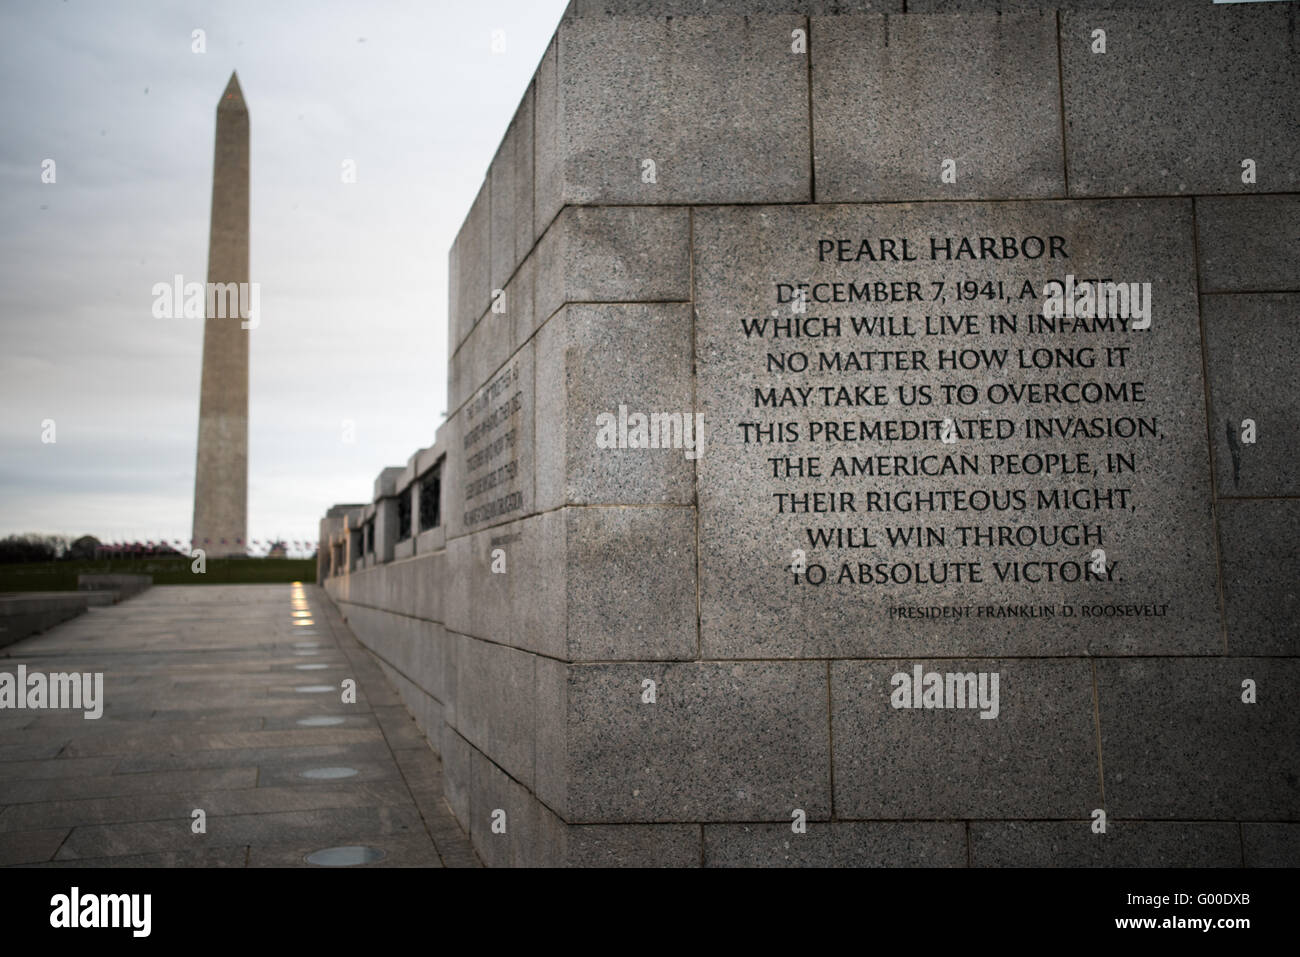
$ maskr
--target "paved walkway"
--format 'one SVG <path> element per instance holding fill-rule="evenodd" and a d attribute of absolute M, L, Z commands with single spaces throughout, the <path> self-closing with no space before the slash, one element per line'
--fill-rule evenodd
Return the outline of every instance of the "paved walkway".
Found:
<path fill-rule="evenodd" d="M 103 672 L 105 706 L 100 720 L 86 720 L 78 710 L 0 710 L 0 865 L 93 866 L 309 866 L 306 856 L 336 846 L 376 847 L 385 857 L 371 866 L 478 866 L 478 860 L 442 797 L 441 766 L 377 665 L 356 641 L 323 592 L 313 585 L 221 586 L 158 586 L 117 606 L 102 608 L 0 651 L 0 672 Z M 340 683 L 347 677 L 357 681 L 357 704 L 343 704 Z M 206 834 L 192 833 L 193 810 L 206 813 Z"/>

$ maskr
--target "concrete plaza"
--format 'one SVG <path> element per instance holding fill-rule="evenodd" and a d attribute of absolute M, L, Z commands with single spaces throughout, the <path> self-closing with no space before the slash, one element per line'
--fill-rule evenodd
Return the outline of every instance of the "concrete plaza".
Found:
<path fill-rule="evenodd" d="M 0 672 L 103 673 L 103 717 L 87 721 L 80 710 L 0 710 L 0 865 L 87 866 L 309 866 L 307 856 L 334 846 L 377 848 L 384 856 L 370 866 L 479 866 L 479 861 L 443 799 L 441 766 L 373 658 L 362 648 L 317 585 L 156 587 L 122 604 L 98 609 L 0 651 Z M 341 683 L 356 680 L 356 703 L 344 702 Z M 194 833 L 195 810 L 203 810 L 207 833 Z"/>

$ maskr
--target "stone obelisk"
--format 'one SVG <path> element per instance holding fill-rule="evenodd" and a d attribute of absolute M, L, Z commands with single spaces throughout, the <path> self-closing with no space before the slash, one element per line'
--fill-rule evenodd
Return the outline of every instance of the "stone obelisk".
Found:
<path fill-rule="evenodd" d="M 237 310 L 214 309 L 213 283 L 249 284 L 249 115 L 236 74 L 232 74 L 217 109 L 209 251 L 207 310 L 205 316 L 193 523 L 193 547 L 204 549 L 209 556 L 245 554 L 247 539 L 247 472 L 250 321 L 246 326 Z"/>

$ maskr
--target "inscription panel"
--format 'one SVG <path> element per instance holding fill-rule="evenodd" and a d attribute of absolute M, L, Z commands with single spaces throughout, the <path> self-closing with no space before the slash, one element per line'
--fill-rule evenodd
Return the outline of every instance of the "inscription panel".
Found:
<path fill-rule="evenodd" d="M 450 500 L 455 503 L 448 521 L 448 534 L 453 536 L 519 519 L 532 511 L 534 486 L 533 409 L 534 379 L 534 354 L 531 344 L 521 349 L 490 376 L 457 413 L 448 456 Z"/>
<path fill-rule="evenodd" d="M 697 211 L 694 235 L 699 403 L 711 438 L 699 462 L 701 629 L 706 657 L 775 657 L 1209 652 L 1221 648 L 1214 567 L 1201 344 L 1196 306 L 1190 205 L 1184 200 L 714 208 Z M 1097 300 L 1100 281 L 1126 285 Z"/>

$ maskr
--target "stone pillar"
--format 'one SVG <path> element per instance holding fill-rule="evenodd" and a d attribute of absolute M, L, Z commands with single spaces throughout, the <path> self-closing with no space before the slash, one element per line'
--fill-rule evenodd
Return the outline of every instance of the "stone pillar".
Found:
<path fill-rule="evenodd" d="M 374 485 L 375 529 L 375 540 L 374 551 L 376 563 L 383 564 L 393 560 L 397 531 L 396 481 L 405 469 L 401 467 L 390 467 L 384 469 L 376 479 Z"/>

